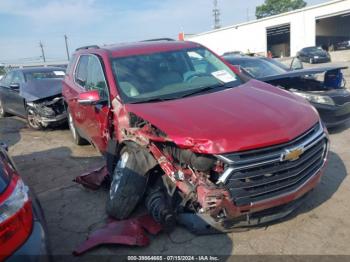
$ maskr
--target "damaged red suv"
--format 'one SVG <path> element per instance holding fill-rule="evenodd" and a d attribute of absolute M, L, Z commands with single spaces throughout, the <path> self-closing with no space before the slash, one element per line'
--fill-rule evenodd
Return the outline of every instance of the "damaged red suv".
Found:
<path fill-rule="evenodd" d="M 284 217 L 296 208 L 307 193 L 313 189 L 320 179 L 328 151 L 328 139 L 327 132 L 316 111 L 305 100 L 286 91 L 252 79 L 245 79 L 217 55 L 197 43 L 159 40 L 99 47 L 89 46 L 77 49 L 67 70 L 63 90 L 69 117 L 69 125 L 76 144 L 91 143 L 105 156 L 112 181 L 107 202 L 107 213 L 118 219 L 127 218 L 139 203 L 144 201 L 149 211 L 156 220 L 162 223 L 172 223 L 176 220 L 199 232 L 209 228 L 217 231 L 226 232 L 238 227 L 260 224 Z"/>

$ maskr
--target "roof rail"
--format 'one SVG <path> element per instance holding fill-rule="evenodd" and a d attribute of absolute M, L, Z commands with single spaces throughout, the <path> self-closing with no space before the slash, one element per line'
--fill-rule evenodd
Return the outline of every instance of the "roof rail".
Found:
<path fill-rule="evenodd" d="M 141 42 L 145 42 L 160 41 L 176 41 L 174 39 L 170 38 L 157 38 L 155 39 L 150 39 L 141 41 Z"/>
<path fill-rule="evenodd" d="M 101 48 L 97 45 L 89 45 L 87 46 L 83 46 L 76 49 L 75 51 L 82 50 L 83 49 L 87 49 L 92 48 L 97 49 Z"/>

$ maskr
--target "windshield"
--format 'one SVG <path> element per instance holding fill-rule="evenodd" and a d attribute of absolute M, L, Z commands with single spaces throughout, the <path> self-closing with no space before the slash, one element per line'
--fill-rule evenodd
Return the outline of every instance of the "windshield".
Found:
<path fill-rule="evenodd" d="M 325 51 L 320 47 L 307 47 L 309 48 L 305 48 L 305 51 L 309 53 L 324 53 Z"/>
<path fill-rule="evenodd" d="M 115 58 L 112 59 L 113 70 L 118 82 L 119 89 L 124 102 L 128 103 L 148 101 L 152 99 L 174 99 L 186 96 L 186 94 L 198 94 L 200 90 L 212 87 L 212 91 L 221 90 L 220 88 L 237 86 L 241 84 L 240 78 L 225 64 L 211 52 L 204 48 L 195 48 L 193 49 L 187 49 L 143 55 Z"/>
<path fill-rule="evenodd" d="M 290 69 L 287 65 L 282 63 L 282 62 L 277 61 L 276 59 L 270 58 L 264 58 L 265 60 L 266 61 L 275 65 L 281 68 L 286 71 L 289 71 Z"/>
<path fill-rule="evenodd" d="M 26 81 L 38 80 L 45 79 L 62 78 L 60 79 L 64 78 L 65 74 L 66 73 L 62 70 L 51 70 L 53 71 L 49 71 L 25 72 L 24 74 Z"/>
<path fill-rule="evenodd" d="M 278 66 L 265 60 L 259 59 L 239 59 L 241 60 L 231 61 L 233 62 L 229 61 L 234 65 L 237 65 L 242 66 L 241 67 L 255 78 L 265 77 L 268 76 L 282 74 L 286 72 L 287 71 Z"/>

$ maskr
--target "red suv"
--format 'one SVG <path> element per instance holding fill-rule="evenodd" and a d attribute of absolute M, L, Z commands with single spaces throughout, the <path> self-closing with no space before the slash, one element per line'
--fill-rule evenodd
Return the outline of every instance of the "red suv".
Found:
<path fill-rule="evenodd" d="M 211 51 L 197 43 L 165 40 L 159 40 L 99 47 L 90 46 L 77 49 L 70 63 L 64 80 L 63 93 L 68 111 L 70 128 L 75 142 L 79 144 L 86 142 L 92 143 L 105 157 L 112 180 L 107 205 L 108 214 L 119 219 L 127 218 L 142 199 L 156 220 L 165 223 L 176 217 L 191 216 L 190 223 L 198 226 L 200 220 L 218 231 L 229 231 L 236 227 L 259 224 L 283 217 L 291 212 L 320 179 L 328 150 L 328 140 L 327 133 L 316 111 L 305 100 L 286 91 L 252 79 L 245 79 L 232 67 Z"/>

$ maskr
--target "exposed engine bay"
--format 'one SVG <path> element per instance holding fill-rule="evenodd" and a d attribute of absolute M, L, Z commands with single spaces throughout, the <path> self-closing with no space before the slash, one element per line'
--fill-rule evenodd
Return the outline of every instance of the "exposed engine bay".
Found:
<path fill-rule="evenodd" d="M 26 103 L 28 115 L 28 121 L 32 121 L 32 125 L 43 127 L 47 127 L 51 124 L 55 124 L 59 125 L 66 121 L 67 116 L 66 111 L 64 104 L 63 97 L 60 95 L 52 97 L 45 98 L 31 102 Z"/>
<path fill-rule="evenodd" d="M 201 234 L 217 232 L 229 232 L 238 227 L 254 226 L 284 217 L 293 211 L 301 202 L 306 193 L 317 184 L 328 150 L 328 141 L 322 125 L 318 123 L 303 136 L 289 143 L 274 147 L 222 155 L 214 155 L 202 153 L 197 145 L 175 143 L 161 130 L 132 112 L 120 111 L 113 109 L 114 113 L 122 113 L 117 117 L 123 121 L 118 124 L 119 143 L 112 152 L 118 152 L 114 158 L 107 159 L 107 168 L 112 180 L 110 192 L 118 190 L 113 181 L 120 183 L 124 170 L 114 171 L 120 167 L 128 166 L 127 160 L 132 154 L 132 150 L 125 156 L 125 148 L 132 148 L 137 151 L 138 170 L 144 170 L 146 179 L 139 188 L 145 190 L 138 198 L 143 202 L 154 219 L 165 227 L 172 227 L 177 222 L 186 226 L 195 233 Z M 286 155 L 292 142 L 298 147 L 298 144 L 309 145 L 307 151 L 300 156 L 294 157 Z M 276 209 L 275 197 L 280 201 L 284 200 L 281 194 L 291 192 L 295 201 L 287 201 L 288 205 L 281 205 Z M 267 163 L 263 160 L 270 155 L 277 156 Z M 309 184 L 299 192 L 298 188 L 305 183 Z M 306 161 L 311 156 L 315 161 Z M 116 219 L 124 219 L 129 216 L 124 216 Z M 294 169 L 290 168 L 292 160 Z M 113 103 L 115 109 L 119 106 Z"/>

